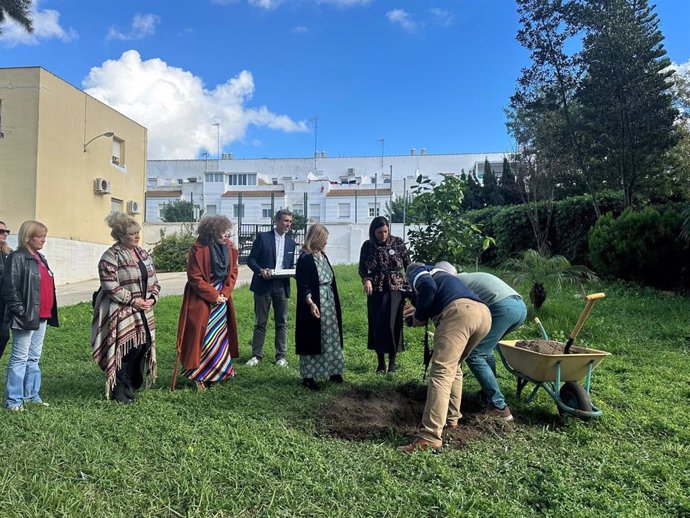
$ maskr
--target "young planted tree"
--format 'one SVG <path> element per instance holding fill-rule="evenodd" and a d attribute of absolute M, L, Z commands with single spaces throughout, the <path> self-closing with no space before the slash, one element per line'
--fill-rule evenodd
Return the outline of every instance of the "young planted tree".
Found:
<path fill-rule="evenodd" d="M 427 177 L 419 176 L 412 190 L 414 197 L 412 208 L 419 224 L 419 228 L 411 228 L 408 233 L 414 259 L 429 264 L 442 260 L 446 260 L 452 263 L 464 263 L 475 260 L 478 245 L 484 249 L 489 246 L 491 240 L 482 235 L 480 228 L 462 217 L 463 210 L 462 203 L 465 184 L 458 176 L 446 176 L 441 183 L 437 185 Z"/>

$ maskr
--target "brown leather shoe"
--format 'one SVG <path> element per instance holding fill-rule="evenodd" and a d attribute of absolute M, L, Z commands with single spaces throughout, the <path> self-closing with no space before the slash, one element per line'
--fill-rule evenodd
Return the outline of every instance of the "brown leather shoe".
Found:
<path fill-rule="evenodd" d="M 457 429 L 459 425 L 458 422 L 449 422 L 446 424 L 446 428 L 452 430 L 453 430 Z"/>
<path fill-rule="evenodd" d="M 440 452 L 442 448 L 442 442 L 434 442 L 426 440 L 421 438 L 418 438 L 409 444 L 402 446 L 397 447 L 398 451 L 406 453 L 413 453 L 417 451 L 425 451 L 431 449 L 436 453 Z"/>
<path fill-rule="evenodd" d="M 492 406 L 491 410 L 489 411 L 489 415 L 495 418 L 500 419 L 506 421 L 513 421 L 513 417 L 509 407 L 505 406 L 502 410 Z"/>

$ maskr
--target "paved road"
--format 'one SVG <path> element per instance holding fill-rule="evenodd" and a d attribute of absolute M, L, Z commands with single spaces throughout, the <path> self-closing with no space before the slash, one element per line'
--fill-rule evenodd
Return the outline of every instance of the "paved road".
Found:
<path fill-rule="evenodd" d="M 93 292 L 97 290 L 99 286 L 98 278 L 93 280 L 84 281 L 58 286 L 56 287 L 58 303 L 58 307 L 73 305 L 82 302 L 91 302 Z M 175 272 L 171 273 L 162 273 L 157 275 L 161 286 L 161 296 L 174 295 L 182 295 L 187 279 L 186 272 Z M 245 265 L 240 265 L 237 286 L 247 284 L 251 281 L 252 273 L 250 269 Z"/>

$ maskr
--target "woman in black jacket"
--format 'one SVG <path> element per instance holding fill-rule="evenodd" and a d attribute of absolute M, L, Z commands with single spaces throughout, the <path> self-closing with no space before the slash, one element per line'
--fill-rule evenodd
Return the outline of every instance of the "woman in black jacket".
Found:
<path fill-rule="evenodd" d="M 332 381 L 341 384 L 344 368 L 341 308 L 334 273 L 328 260 L 323 251 L 327 243 L 328 231 L 323 225 L 313 224 L 307 232 L 301 254 L 296 265 L 296 279 L 298 290 L 295 334 L 296 352 L 300 357 L 300 372 L 303 379 L 303 385 L 312 390 L 319 390 L 314 378 L 329 376 Z"/>
<path fill-rule="evenodd" d="M 22 223 L 18 236 L 18 249 L 10 254 L 6 261 L 2 291 L 2 296 L 6 305 L 4 320 L 12 329 L 12 349 L 8 366 L 6 407 L 11 410 L 23 410 L 25 402 L 47 406 L 40 397 L 41 375 L 39 364 L 47 325 L 58 326 L 55 286 L 52 273 L 45 258 L 40 252 L 46 240 L 47 227 L 38 221 L 29 220 Z"/>
<path fill-rule="evenodd" d="M 6 225 L 3 221 L 0 221 L 0 286 L 1 288 L 4 275 L 4 268 L 5 262 L 8 256 L 12 251 L 11 249 L 7 244 L 7 237 L 10 232 Z M 0 359 L 4 352 L 10 336 L 9 327 L 4 324 L 4 317 L 5 305 L 1 296 L 0 299 Z"/>

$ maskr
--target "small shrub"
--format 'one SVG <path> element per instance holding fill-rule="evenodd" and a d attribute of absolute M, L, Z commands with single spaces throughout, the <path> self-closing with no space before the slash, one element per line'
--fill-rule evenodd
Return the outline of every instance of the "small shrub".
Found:
<path fill-rule="evenodd" d="M 151 253 L 155 267 L 158 272 L 169 272 L 184 271 L 186 267 L 188 251 L 196 240 L 196 236 L 192 225 L 183 225 L 181 230 L 166 236 L 164 230 L 161 231 L 161 240 L 154 247 Z"/>
<path fill-rule="evenodd" d="M 663 289 L 669 289 L 690 286 L 688 268 L 690 253 L 680 237 L 682 222 L 682 218 L 678 211 L 668 208 L 661 212 L 652 208 L 646 208 L 640 211 L 628 209 L 617 218 L 610 214 L 603 216 L 590 231 L 589 238 L 590 260 L 595 270 L 600 274 L 638 282 Z"/>

